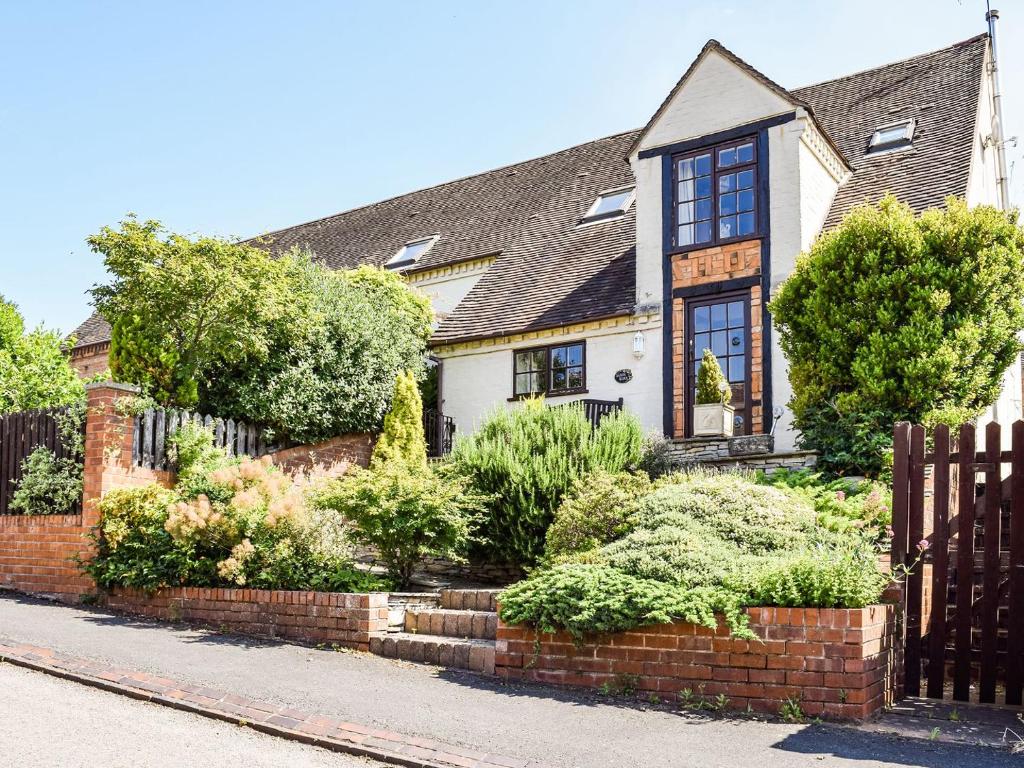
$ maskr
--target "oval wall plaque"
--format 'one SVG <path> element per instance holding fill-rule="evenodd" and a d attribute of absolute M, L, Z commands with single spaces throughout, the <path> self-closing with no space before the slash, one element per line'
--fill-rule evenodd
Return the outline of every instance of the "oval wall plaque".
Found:
<path fill-rule="evenodd" d="M 616 382 L 621 383 L 626 383 L 632 380 L 633 376 L 631 369 L 620 369 L 614 374 L 614 378 Z"/>

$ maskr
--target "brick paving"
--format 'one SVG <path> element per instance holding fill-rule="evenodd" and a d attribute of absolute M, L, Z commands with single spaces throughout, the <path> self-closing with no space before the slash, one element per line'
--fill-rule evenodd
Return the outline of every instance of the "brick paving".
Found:
<path fill-rule="evenodd" d="M 366 757 L 387 763 L 415 768 L 544 768 L 543 763 L 465 749 L 429 740 L 364 726 L 315 713 L 279 706 L 214 688 L 180 683 L 165 677 L 120 668 L 33 645 L 0 643 L 0 660 L 123 695 L 241 725 L 273 735 L 337 751 Z"/>

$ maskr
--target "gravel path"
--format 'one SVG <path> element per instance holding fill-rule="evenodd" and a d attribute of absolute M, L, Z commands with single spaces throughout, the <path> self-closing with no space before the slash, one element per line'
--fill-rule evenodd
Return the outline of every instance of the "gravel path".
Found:
<path fill-rule="evenodd" d="M 735 768 L 764 765 L 772 768 L 918 766 L 937 768 L 1022 766 L 1021 758 L 984 748 L 906 740 L 834 725 L 798 725 L 712 718 L 615 702 L 598 696 L 536 686 L 509 686 L 472 674 L 398 662 L 364 654 L 336 652 L 224 635 L 195 629 L 121 617 L 89 609 L 61 606 L 0 593 L 0 638 L 30 643 L 136 670 L 166 675 L 176 680 L 230 690 L 246 696 L 463 747 L 541 761 L 558 766 L 674 768 Z"/>
<path fill-rule="evenodd" d="M 138 768 L 232 767 L 259 768 L 372 768 L 381 764 L 269 736 L 245 728 L 131 699 L 7 664 L 0 664 L 0 710 L 4 727 L 0 728 L 0 765 L 27 768 Z"/>

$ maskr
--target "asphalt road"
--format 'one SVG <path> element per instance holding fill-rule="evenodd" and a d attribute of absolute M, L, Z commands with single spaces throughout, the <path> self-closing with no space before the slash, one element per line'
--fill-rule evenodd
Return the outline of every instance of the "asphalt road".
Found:
<path fill-rule="evenodd" d="M 266 735 L 241 727 L 118 695 L 7 664 L 0 664 L 0 765 L 4 768 L 153 768 L 218 767 L 273 768 L 374 768 L 378 763 Z"/>
<path fill-rule="evenodd" d="M 594 695 L 537 686 L 507 686 L 487 677 L 393 661 L 359 653 L 342 653 L 223 635 L 181 626 L 132 619 L 83 608 L 53 605 L 0 593 L 0 637 L 45 647 L 131 669 L 163 675 L 178 681 L 214 687 L 265 701 L 460 746 L 516 757 L 536 759 L 562 768 L 679 768 L 820 767 L 860 768 L 905 767 L 940 768 L 1024 766 L 1024 758 L 986 748 L 909 740 L 832 725 L 798 725 L 700 716 L 618 702 Z"/>

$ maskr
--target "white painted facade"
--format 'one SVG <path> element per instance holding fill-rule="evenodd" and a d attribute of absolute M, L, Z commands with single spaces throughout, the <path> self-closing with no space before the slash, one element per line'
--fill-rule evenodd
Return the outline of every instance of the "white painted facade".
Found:
<path fill-rule="evenodd" d="M 421 273 L 414 273 L 409 276 L 408 283 L 430 299 L 435 313 L 435 325 L 447 316 L 468 293 L 494 261 L 493 256 L 461 264 L 457 264 Z"/>

